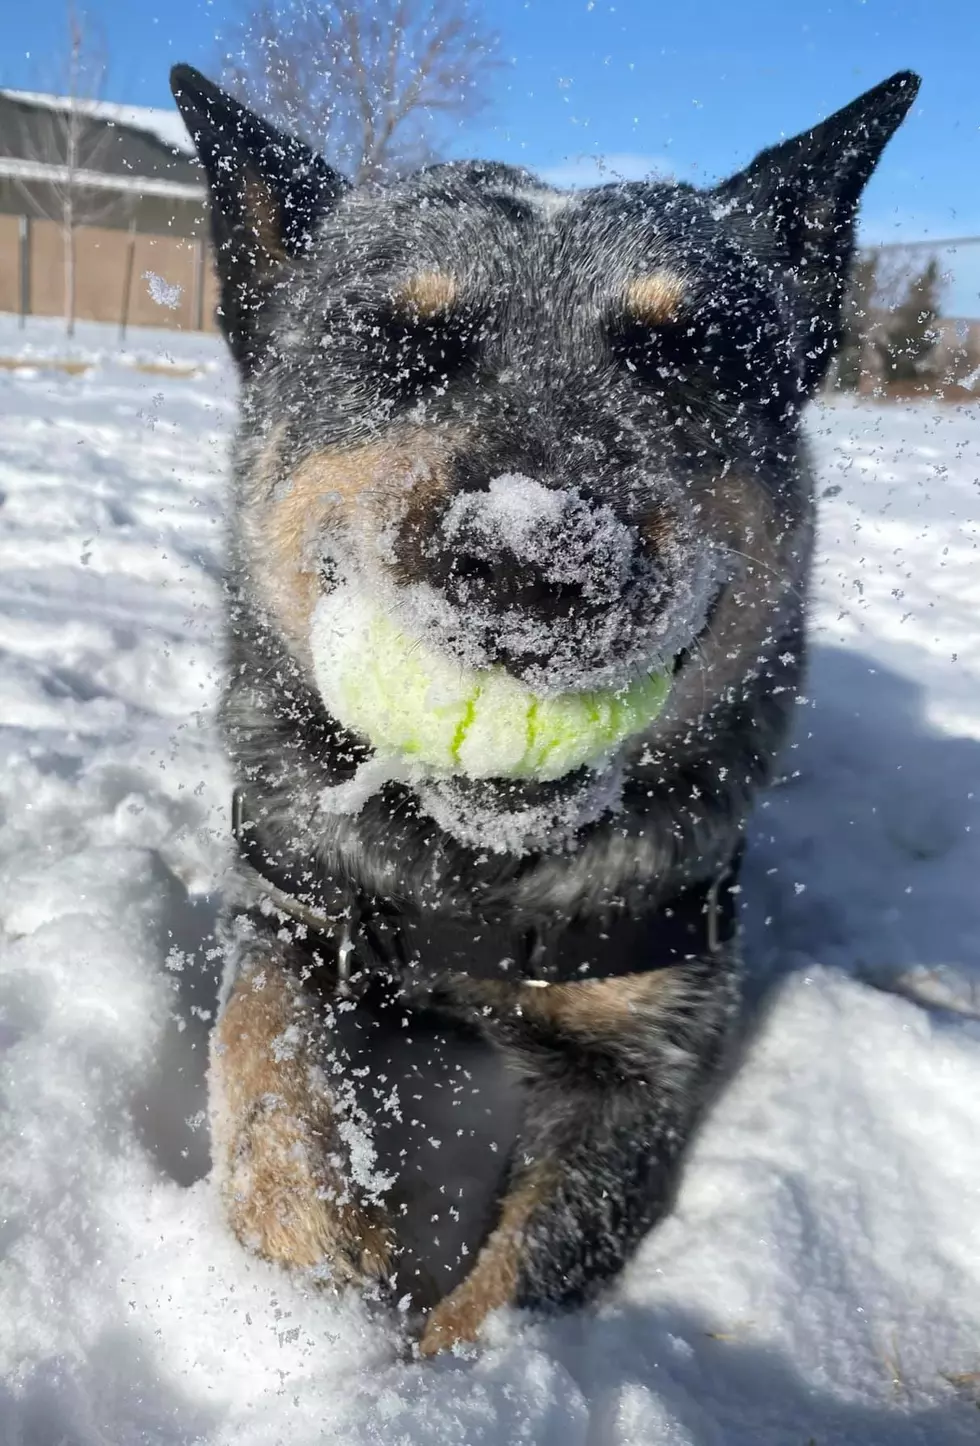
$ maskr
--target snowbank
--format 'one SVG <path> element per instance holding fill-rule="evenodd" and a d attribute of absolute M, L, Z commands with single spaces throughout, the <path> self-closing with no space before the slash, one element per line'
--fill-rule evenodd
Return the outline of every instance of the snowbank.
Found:
<path fill-rule="evenodd" d="M 500 1319 L 478 1359 L 404 1364 L 390 1323 L 367 1304 L 310 1297 L 274 1270 L 247 1258 L 224 1232 L 208 1190 L 203 1060 L 218 968 L 210 936 L 224 856 L 229 781 L 212 730 L 218 663 L 221 480 L 234 404 L 231 378 L 209 338 L 164 338 L 173 354 L 190 343 L 207 379 L 146 374 L 119 365 L 109 338 L 79 336 L 93 370 L 74 376 L 44 368 L 0 373 L 0 748 L 0 1253 L 0 1441 L 11 1446 L 105 1443 L 417 1443 L 421 1446 L 782 1446 L 975 1442 L 980 1360 L 980 837 L 973 820 L 980 783 L 980 409 L 833 407 L 812 418 L 825 486 L 813 671 L 785 781 L 758 813 L 745 889 L 756 1008 L 743 1064 L 696 1142 L 677 1207 L 599 1309 L 553 1323 Z"/>

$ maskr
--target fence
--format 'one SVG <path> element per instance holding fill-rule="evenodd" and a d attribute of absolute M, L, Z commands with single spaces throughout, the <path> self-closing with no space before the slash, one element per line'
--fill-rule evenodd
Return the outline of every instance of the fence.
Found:
<path fill-rule="evenodd" d="M 943 316 L 980 323 L 980 236 L 962 236 L 886 243 L 865 249 L 877 255 L 889 273 L 896 276 L 908 275 L 922 267 L 934 256 L 938 261 L 942 278 Z"/>
<path fill-rule="evenodd" d="M 956 397 L 975 394 L 980 374 L 980 236 L 959 236 L 892 242 L 862 248 L 862 258 L 874 266 L 856 267 L 850 307 L 845 308 L 846 326 L 841 348 L 829 381 L 831 387 L 901 394 L 928 391 Z M 935 264 L 936 272 L 929 278 L 925 269 Z"/>
<path fill-rule="evenodd" d="M 216 283 L 206 241 L 79 225 L 75 230 L 75 319 L 108 322 L 122 327 L 146 325 L 189 330 L 213 330 Z M 56 222 L 0 213 L 0 311 L 27 316 L 63 316 L 65 312 L 64 242 L 61 226 Z M 872 249 L 893 264 L 910 268 L 935 254 L 946 276 L 944 313 L 954 318 L 980 318 L 980 236 L 886 243 Z"/>
<path fill-rule="evenodd" d="M 102 321 L 125 327 L 146 325 L 189 330 L 213 330 L 216 283 L 206 242 L 199 238 L 189 239 L 80 225 L 74 230 L 75 318 L 79 321 Z M 63 316 L 65 312 L 64 230 L 57 222 L 0 214 L 0 310 L 25 316 Z"/>

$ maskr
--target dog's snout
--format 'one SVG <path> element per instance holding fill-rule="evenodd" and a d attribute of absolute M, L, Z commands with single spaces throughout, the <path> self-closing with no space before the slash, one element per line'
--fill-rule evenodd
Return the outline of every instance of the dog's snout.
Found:
<path fill-rule="evenodd" d="M 633 571 L 638 540 L 635 530 L 618 519 L 607 505 L 590 501 L 580 490 L 547 485 L 515 473 L 493 478 L 483 489 L 466 489 L 455 496 L 438 524 L 430 546 L 430 577 L 460 612 L 482 615 L 491 625 L 494 617 L 524 622 L 522 652 L 532 645 L 536 627 L 604 611 L 620 597 Z M 540 633 L 542 651 L 548 650 L 546 627 Z M 511 652 L 498 637 L 502 657 Z"/>
<path fill-rule="evenodd" d="M 510 472 L 482 481 L 471 474 L 456 480 L 458 491 L 433 497 L 407 515 L 390 549 L 397 583 L 406 589 L 416 628 L 421 626 L 434 644 L 473 667 L 499 664 L 542 694 L 586 690 L 621 681 L 640 664 L 675 651 L 669 607 L 674 594 L 677 525 L 668 507 L 662 508 L 662 524 L 653 536 L 648 514 L 622 513 L 598 483 L 575 485 L 545 473 L 545 481 Z M 673 627 L 686 638 L 687 622 Z"/>

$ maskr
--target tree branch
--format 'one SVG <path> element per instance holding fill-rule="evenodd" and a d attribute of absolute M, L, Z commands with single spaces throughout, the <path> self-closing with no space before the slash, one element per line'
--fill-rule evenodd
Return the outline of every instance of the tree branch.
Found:
<path fill-rule="evenodd" d="M 244 7 L 224 64 L 225 79 L 245 100 L 277 123 L 321 146 L 328 161 L 362 181 L 402 172 L 437 151 L 438 130 L 449 118 L 475 113 L 485 102 L 489 77 L 497 64 L 496 37 L 473 19 L 468 0 L 307 0 L 298 8 L 279 11 L 266 0 L 242 0 Z"/>

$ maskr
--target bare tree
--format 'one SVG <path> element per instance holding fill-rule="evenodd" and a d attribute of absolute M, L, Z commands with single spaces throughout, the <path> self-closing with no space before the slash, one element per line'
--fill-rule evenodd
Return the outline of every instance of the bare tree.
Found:
<path fill-rule="evenodd" d="M 274 0 L 254 0 L 226 40 L 223 70 L 226 82 L 246 102 L 320 151 L 333 165 L 359 183 L 405 172 L 434 158 L 446 124 L 477 113 L 486 104 L 486 85 L 497 63 L 497 36 L 482 27 L 466 0 L 297 0 L 279 4 Z"/>
<path fill-rule="evenodd" d="M 51 97 L 47 108 L 33 107 L 26 118 L 18 150 L 25 161 L 25 174 L 15 180 L 32 213 L 56 222 L 61 229 L 64 276 L 64 312 L 67 334 L 74 334 L 76 305 L 76 234 L 78 226 L 99 224 L 112 206 L 93 182 L 111 140 L 111 132 L 92 115 L 102 91 L 105 74 L 104 50 L 85 17 L 76 10 L 74 0 L 67 0 L 67 43 L 63 68 L 56 81 L 59 93 Z"/>
<path fill-rule="evenodd" d="M 934 382 L 937 378 L 935 355 L 940 333 L 936 324 L 940 315 L 942 282 L 938 260 L 933 256 L 924 268 L 909 279 L 904 294 L 890 308 L 883 326 L 883 335 L 875 343 L 885 380 L 896 383 Z"/>
<path fill-rule="evenodd" d="M 844 306 L 842 334 L 833 375 L 833 385 L 842 390 L 854 391 L 858 389 L 869 368 L 870 333 L 879 284 L 879 254 L 875 249 L 859 253 L 854 262 Z"/>
<path fill-rule="evenodd" d="M 964 342 L 964 360 L 961 375 L 957 378 L 963 386 L 975 391 L 980 390 L 980 327 L 974 321 L 968 324 L 969 329 Z"/>

